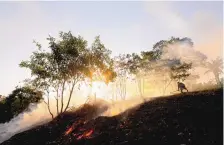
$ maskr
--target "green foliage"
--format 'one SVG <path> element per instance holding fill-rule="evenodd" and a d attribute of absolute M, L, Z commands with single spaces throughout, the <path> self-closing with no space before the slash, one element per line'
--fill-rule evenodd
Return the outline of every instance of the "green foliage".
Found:
<path fill-rule="evenodd" d="M 146 62 L 157 60 L 156 59 L 155 52 L 153 51 L 143 51 L 141 52 L 142 60 Z"/>
<path fill-rule="evenodd" d="M 189 70 L 191 69 L 192 65 L 192 63 L 183 63 L 181 64 L 172 66 L 171 69 L 171 79 L 177 80 L 178 81 L 182 80 L 183 81 L 188 77 L 190 76 Z"/>
<path fill-rule="evenodd" d="M 5 98 L 0 103 L 0 112 L 1 116 L 0 123 L 8 121 L 12 118 L 16 116 L 20 113 L 27 110 L 29 105 L 32 103 L 36 103 L 40 102 L 43 98 L 42 97 L 42 92 L 26 86 L 27 87 L 23 87 L 17 88 L 14 90 L 13 90 L 11 94 Z"/>
<path fill-rule="evenodd" d="M 34 52 L 31 56 L 29 61 L 22 61 L 20 64 L 21 67 L 28 68 L 31 72 L 32 78 L 29 82 L 31 85 L 36 87 L 44 92 L 48 93 L 50 88 L 55 92 L 57 92 L 55 98 L 57 102 L 57 109 L 58 114 L 65 112 L 68 108 L 73 91 L 75 86 L 79 81 L 83 81 L 90 77 L 90 80 L 97 79 L 103 74 L 108 75 L 103 80 L 107 83 L 114 80 L 113 79 L 117 76 L 113 69 L 113 61 L 110 57 L 111 51 L 105 48 L 104 44 L 100 40 L 99 36 L 96 37 L 90 49 L 87 48 L 87 41 L 80 36 L 73 36 L 71 32 L 59 32 L 59 40 L 56 41 L 56 39 L 50 36 L 47 39 L 49 43 L 49 46 L 47 51 L 41 48 L 40 44 L 36 43 L 38 50 Z M 69 93 L 69 100 L 64 108 L 64 91 L 66 90 L 66 86 L 70 86 Z M 53 115 L 50 111 L 50 104 L 49 100 L 45 101 L 48 106 L 49 111 L 53 118 Z M 59 106 L 59 96 L 61 99 L 61 109 L 58 108 Z"/>
<path fill-rule="evenodd" d="M 164 50 L 164 48 L 171 46 L 169 45 L 178 44 L 188 44 L 189 46 L 193 46 L 193 43 L 191 39 L 187 37 L 181 38 L 176 37 L 172 37 L 168 40 L 161 40 L 153 45 L 154 56 L 156 59 L 160 59 L 163 53 L 167 53 Z"/>
<path fill-rule="evenodd" d="M 130 73 L 135 74 L 137 74 L 139 71 L 141 64 L 141 58 L 138 54 L 134 53 L 133 53 L 129 56 L 128 57 L 129 59 L 127 63 L 128 68 Z"/>
<path fill-rule="evenodd" d="M 100 37 L 98 36 L 97 36 L 94 41 L 91 47 L 89 54 L 87 58 L 89 64 L 88 68 L 91 73 L 92 74 L 88 77 L 92 80 L 101 80 L 106 82 L 104 83 L 108 83 L 116 78 L 116 73 L 113 66 L 114 64 L 113 59 L 109 56 L 111 55 L 111 51 L 105 48 L 104 44 L 100 41 Z M 105 77 L 100 77 L 103 75 Z"/>
<path fill-rule="evenodd" d="M 75 75 L 82 74 L 83 67 L 85 66 L 82 58 L 85 51 L 86 50 L 87 42 L 81 37 L 80 36 L 76 37 L 71 34 L 71 32 L 66 33 L 60 32 L 60 40 L 56 42 L 55 38 L 54 38 L 50 36 L 46 39 L 49 41 L 49 46 L 50 52 L 47 52 L 39 48 L 38 51 L 33 52 L 31 56 L 29 61 L 22 61 L 20 64 L 21 67 L 23 67 L 27 68 L 31 70 L 31 73 L 36 79 L 35 83 L 39 83 L 40 84 L 36 84 L 39 88 L 44 82 L 46 86 L 47 85 L 60 84 L 64 81 L 67 81 L 73 78 Z M 80 76 L 79 78 L 83 77 L 82 75 L 78 75 Z"/>
<path fill-rule="evenodd" d="M 183 80 L 190 75 L 188 71 L 191 67 L 191 64 L 184 64 L 171 66 L 167 63 L 174 63 L 171 61 L 165 59 L 165 63 L 160 59 L 162 54 L 165 53 L 164 48 L 174 44 L 187 44 L 193 47 L 193 43 L 190 38 L 178 38 L 172 37 L 168 40 L 161 40 L 154 45 L 152 51 L 143 51 L 139 54 L 135 53 L 119 56 L 117 60 L 111 58 L 111 51 L 107 49 L 100 39 L 100 35 L 96 37 L 90 48 L 87 48 L 87 41 L 80 36 L 75 36 L 70 32 L 60 32 L 58 40 L 50 36 L 47 39 L 49 43 L 48 50 L 42 48 L 41 44 L 35 42 L 38 49 L 31 55 L 30 60 L 21 62 L 19 66 L 30 69 L 32 77 L 28 82 L 28 83 L 46 93 L 45 94 L 49 93 L 49 90 L 56 92 L 57 110 L 58 114 L 65 112 L 68 108 L 73 91 L 75 86 L 78 82 L 87 80 L 91 82 L 98 80 L 104 81 L 107 84 L 112 81 L 118 76 L 123 78 L 128 75 L 133 75 L 141 79 L 141 75 L 153 70 L 157 71 L 159 73 L 164 73 L 164 70 L 171 69 L 171 79 Z M 65 107 L 63 103 L 64 91 L 66 90 L 66 86 L 69 86 L 69 99 Z M 158 64 L 159 60 L 164 65 L 157 67 L 151 65 L 153 64 Z M 50 113 L 50 103 L 48 98 L 46 102 Z M 59 98 L 61 98 L 61 105 L 59 105 Z M 116 71 L 114 70 L 116 65 Z M 61 106 L 61 109 L 57 108 Z"/>

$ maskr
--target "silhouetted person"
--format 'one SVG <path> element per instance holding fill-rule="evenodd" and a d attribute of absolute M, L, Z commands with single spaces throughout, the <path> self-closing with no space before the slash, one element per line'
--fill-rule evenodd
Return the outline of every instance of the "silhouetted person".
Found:
<path fill-rule="evenodd" d="M 178 88 L 178 92 L 180 90 L 182 94 L 183 92 L 183 90 L 187 90 L 188 93 L 188 90 L 185 85 L 186 84 L 180 83 L 182 82 L 177 82 Z"/>

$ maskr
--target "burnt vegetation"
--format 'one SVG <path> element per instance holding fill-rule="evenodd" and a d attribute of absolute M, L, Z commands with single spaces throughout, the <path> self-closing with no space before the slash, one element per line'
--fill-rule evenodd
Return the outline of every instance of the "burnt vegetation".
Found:
<path fill-rule="evenodd" d="M 156 145 L 160 144 L 187 145 L 191 144 L 194 145 L 222 145 L 222 124 L 223 120 L 222 115 L 223 89 L 213 89 L 213 90 L 193 92 L 174 95 L 167 97 L 162 97 L 143 103 L 116 116 L 110 117 L 105 117 L 101 116 L 97 117 L 95 115 L 99 113 L 99 110 L 103 111 L 107 109 L 105 106 L 99 109 L 100 105 L 94 106 L 86 104 L 76 110 L 64 113 L 63 115 L 60 115 L 50 122 L 27 131 L 17 134 L 10 139 L 2 143 L 1 145 L 71 145 L 75 144 L 78 145 L 134 145 L 151 144 Z"/>

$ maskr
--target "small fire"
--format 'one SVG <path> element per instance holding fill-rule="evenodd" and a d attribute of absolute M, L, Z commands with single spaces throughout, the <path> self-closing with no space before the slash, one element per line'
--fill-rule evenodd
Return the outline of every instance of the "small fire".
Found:
<path fill-rule="evenodd" d="M 94 130 L 92 129 L 85 131 L 85 128 L 84 128 L 79 125 L 83 125 L 87 123 L 87 121 L 83 122 L 85 121 L 80 120 L 72 124 L 72 126 L 66 130 L 65 135 L 67 135 L 71 133 L 72 133 L 72 135 L 75 137 L 78 137 L 75 139 L 79 140 L 85 138 L 91 138 L 92 133 L 93 135 Z M 76 131 L 80 133 L 73 133 L 71 132 L 74 132 L 73 131 L 77 132 Z"/>
<path fill-rule="evenodd" d="M 77 126 L 83 122 L 82 120 L 80 120 L 76 122 L 65 132 L 65 135 L 67 135 L 71 133 Z M 86 122 L 84 122 L 84 123 L 85 123 Z"/>
<path fill-rule="evenodd" d="M 66 135 L 70 134 L 73 130 L 73 127 L 71 127 L 65 132 L 65 136 Z"/>
<path fill-rule="evenodd" d="M 79 140 L 83 138 L 90 138 L 91 134 L 92 136 L 93 130 L 93 129 L 90 130 L 85 132 L 81 135 L 77 137 L 77 140 Z"/>
<path fill-rule="evenodd" d="M 84 132 L 84 137 L 89 137 L 93 132 L 92 128 L 91 130 L 85 133 Z"/>

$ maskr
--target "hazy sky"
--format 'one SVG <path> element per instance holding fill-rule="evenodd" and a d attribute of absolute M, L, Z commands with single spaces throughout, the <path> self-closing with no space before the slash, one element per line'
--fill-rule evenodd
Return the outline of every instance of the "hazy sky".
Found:
<path fill-rule="evenodd" d="M 0 94 L 6 95 L 11 92 L 18 83 L 29 76 L 29 72 L 19 67 L 20 61 L 28 59 L 31 53 L 36 47 L 31 43 L 35 39 L 46 46 L 46 37 L 50 34 L 56 37 L 59 31 L 72 31 L 74 35 L 80 34 L 91 43 L 96 35 L 100 35 L 102 40 L 106 47 L 112 50 L 114 55 L 121 53 L 135 52 L 139 52 L 143 50 L 151 50 L 154 43 L 162 39 L 167 39 L 172 36 L 181 37 L 187 36 L 193 39 L 198 49 L 207 55 L 216 56 L 221 55 L 222 49 L 223 31 L 222 26 L 223 18 L 222 14 L 223 8 L 223 2 L 0 2 L 0 65 L 1 69 L 0 78 Z"/>

